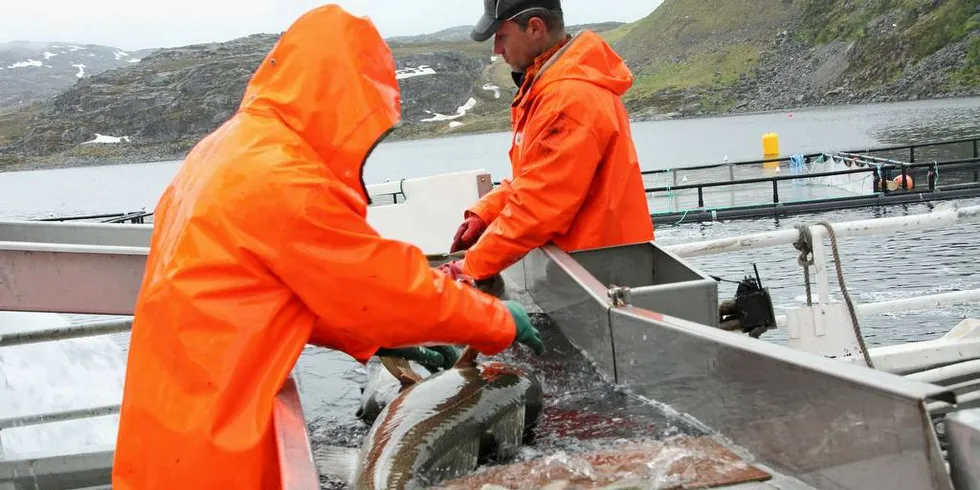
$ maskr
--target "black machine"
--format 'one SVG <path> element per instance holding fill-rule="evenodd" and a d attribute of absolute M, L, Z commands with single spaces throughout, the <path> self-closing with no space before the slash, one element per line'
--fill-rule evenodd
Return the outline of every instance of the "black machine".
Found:
<path fill-rule="evenodd" d="M 768 290 L 762 286 L 757 267 L 753 264 L 755 277 L 747 276 L 738 283 L 734 299 L 722 301 L 719 306 L 720 323 L 719 327 L 728 331 L 740 331 L 754 338 L 758 338 L 767 331 L 776 328 L 776 322 L 771 299 Z M 711 276 L 720 281 L 719 277 Z"/>

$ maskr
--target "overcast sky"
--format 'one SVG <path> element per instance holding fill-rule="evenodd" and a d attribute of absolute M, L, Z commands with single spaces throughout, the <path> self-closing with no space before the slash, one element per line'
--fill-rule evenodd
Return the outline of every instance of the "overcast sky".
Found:
<path fill-rule="evenodd" d="M 223 41 L 258 32 L 280 32 L 305 11 L 324 3 L 338 3 L 354 14 L 370 16 L 384 37 L 427 33 L 454 26 L 475 24 L 482 11 L 483 0 L 337 0 L 330 2 L 319 0 L 4 0 L 0 22 L 0 42 L 18 40 L 70 42 L 104 44 L 128 50 L 176 46 L 202 42 Z M 652 12 L 664 0 L 563 0 L 566 23 L 573 24 L 607 21 L 634 21 Z"/>

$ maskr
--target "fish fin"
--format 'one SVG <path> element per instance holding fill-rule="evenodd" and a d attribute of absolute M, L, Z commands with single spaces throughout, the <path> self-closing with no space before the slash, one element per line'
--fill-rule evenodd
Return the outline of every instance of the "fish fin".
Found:
<path fill-rule="evenodd" d="M 515 458 L 518 454 L 523 441 L 525 411 L 523 406 L 515 406 L 504 413 L 488 428 L 487 433 L 492 439 L 493 443 L 484 448 L 492 450 L 492 454 L 482 454 L 480 458 L 495 461 L 503 461 Z"/>
<path fill-rule="evenodd" d="M 314 450 L 314 460 L 321 476 L 333 477 L 342 480 L 345 484 L 350 485 L 353 480 L 357 463 L 358 449 L 339 446 L 326 445 L 318 447 Z"/>
<path fill-rule="evenodd" d="M 437 485 L 443 482 L 468 474 L 477 468 L 480 448 L 480 438 L 471 438 L 454 447 L 432 462 L 425 471 L 422 478 L 425 482 L 426 486 Z"/>
<path fill-rule="evenodd" d="M 380 356 L 380 360 L 382 364 L 394 377 L 400 381 L 403 387 L 409 386 L 423 380 L 422 376 L 415 372 L 407 360 L 384 356 Z"/>
<path fill-rule="evenodd" d="M 453 368 L 467 368 L 472 367 L 476 365 L 476 357 L 478 356 L 479 352 L 471 346 L 467 346 L 454 365 Z"/>

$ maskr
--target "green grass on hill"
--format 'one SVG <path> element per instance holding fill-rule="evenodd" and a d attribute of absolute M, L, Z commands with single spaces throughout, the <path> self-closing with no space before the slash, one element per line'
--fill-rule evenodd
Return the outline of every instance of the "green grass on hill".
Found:
<path fill-rule="evenodd" d="M 736 82 L 740 75 L 755 66 L 759 53 L 758 49 L 748 44 L 739 44 L 715 51 L 693 54 L 682 63 L 663 63 L 655 69 L 644 71 L 638 78 L 633 89 L 639 96 L 665 88 L 689 88 L 695 86 L 724 86 Z"/>
<path fill-rule="evenodd" d="M 917 59 L 927 56 L 949 43 L 960 40 L 980 25 L 976 14 L 977 0 L 947 0 L 940 2 L 933 0 L 875 0 L 863 2 L 834 2 L 829 6 L 825 0 L 804 0 L 806 25 L 801 33 L 808 40 L 820 44 L 833 40 L 860 41 L 881 35 L 873 29 L 877 21 L 884 22 L 883 29 L 896 28 L 914 47 L 914 53 Z M 891 14 L 888 18 L 882 17 Z"/>
<path fill-rule="evenodd" d="M 638 22 L 625 24 L 613 29 L 600 32 L 596 32 L 610 44 L 615 44 L 632 31 Z"/>
<path fill-rule="evenodd" d="M 683 0 L 667 0 L 650 15 L 634 24 L 621 27 L 622 33 L 614 44 L 617 51 L 631 62 L 636 80 L 634 87 L 626 96 L 627 100 L 645 99 L 657 92 L 667 89 L 683 89 L 696 86 L 709 87 L 727 86 L 738 80 L 740 75 L 750 72 L 757 64 L 759 53 L 778 35 L 780 29 L 798 12 L 788 0 L 730 0 L 707 2 Z"/>
<path fill-rule="evenodd" d="M 0 113 L 0 147 L 11 144 L 26 133 L 30 119 L 41 111 L 38 103 L 22 110 L 5 113 Z"/>
<path fill-rule="evenodd" d="M 834 40 L 854 43 L 852 62 L 855 69 L 868 68 L 870 75 L 861 85 L 867 88 L 892 81 L 901 76 L 906 67 L 936 52 L 945 46 L 960 41 L 980 27 L 980 15 L 977 11 L 978 0 L 877 0 L 862 2 L 835 2 L 829 5 L 821 0 L 803 0 L 806 23 L 798 35 L 815 44 L 822 44 Z M 950 77 L 950 83 L 971 86 L 980 83 L 980 47 L 975 36 L 964 67 Z"/>
<path fill-rule="evenodd" d="M 961 85 L 968 86 L 980 86 L 980 36 L 976 36 L 971 42 L 965 61 L 965 66 L 957 73 L 953 75 L 953 81 Z"/>

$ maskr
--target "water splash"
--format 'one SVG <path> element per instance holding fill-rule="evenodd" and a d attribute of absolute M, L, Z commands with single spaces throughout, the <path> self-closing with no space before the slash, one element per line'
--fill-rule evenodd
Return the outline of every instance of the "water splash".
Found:
<path fill-rule="evenodd" d="M 125 354 L 118 341 L 109 336 L 98 336 L 0 348 L 0 388 L 4 395 L 0 399 L 0 419 L 88 407 L 117 404 L 121 399 L 125 368 Z M 56 450 L 63 453 L 81 451 L 88 447 L 115 443 L 118 420 L 117 414 L 84 419 L 55 422 L 0 430 L 0 445 L 3 457 L 8 459 L 31 452 Z M 0 333 L 69 325 L 68 321 L 59 315 L 45 314 L 0 312 Z"/>

